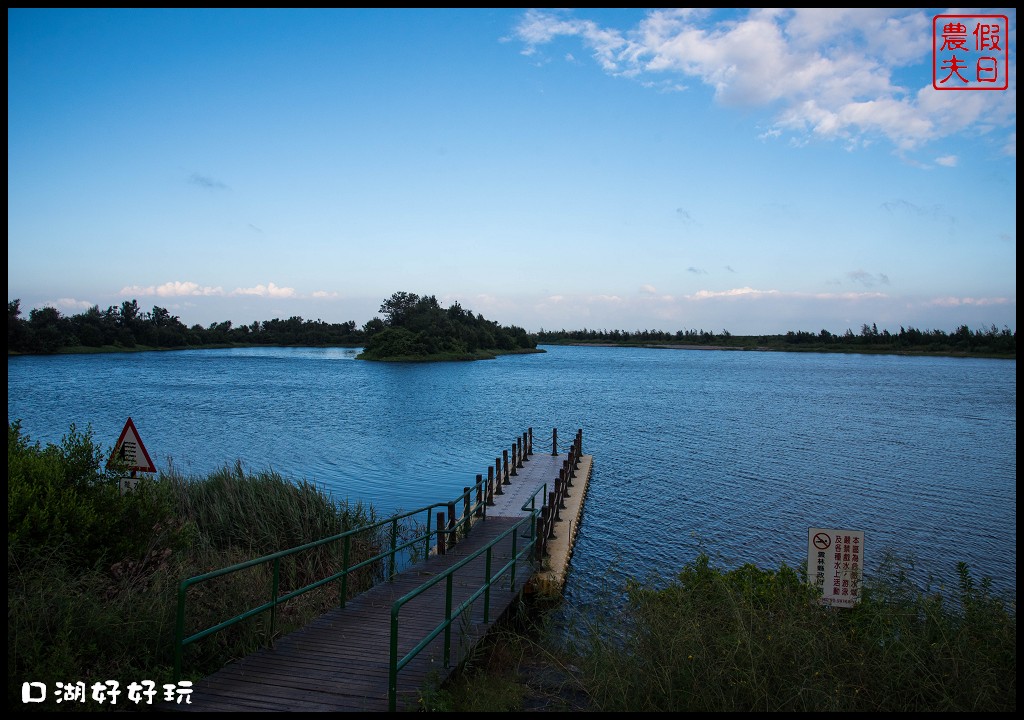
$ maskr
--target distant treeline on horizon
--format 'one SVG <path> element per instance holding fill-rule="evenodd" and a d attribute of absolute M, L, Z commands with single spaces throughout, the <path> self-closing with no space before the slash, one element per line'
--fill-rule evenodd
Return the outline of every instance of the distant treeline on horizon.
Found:
<path fill-rule="evenodd" d="M 8 352 L 47 354 L 75 348 L 126 347 L 181 348 L 231 344 L 282 346 L 360 346 L 399 319 L 385 314 L 386 322 L 376 317 L 358 328 L 355 321 L 332 323 L 295 316 L 236 326 L 230 321 L 188 327 L 166 309 L 155 305 L 150 312 L 141 309 L 135 299 L 102 310 L 96 305 L 79 314 L 66 316 L 53 307 L 35 308 L 23 319 L 19 299 L 8 301 Z M 1016 356 L 1016 332 L 1006 328 L 973 329 L 963 324 L 951 332 L 901 327 L 897 334 L 865 323 L 857 334 L 848 328 L 845 333 L 790 331 L 783 335 L 736 336 L 725 330 L 720 333 L 693 329 L 673 332 L 657 330 L 543 330 L 529 335 L 529 344 L 521 327 L 504 328 L 457 306 L 442 310 L 434 298 L 398 293 L 382 306 L 382 312 L 398 299 L 411 298 L 430 308 L 438 320 L 471 326 L 474 333 L 489 340 L 509 333 L 517 346 L 540 344 L 594 343 L 624 345 L 649 344 L 798 349 L 867 350 L 890 352 L 920 352 L 978 354 Z M 463 341 L 474 346 L 475 340 L 463 331 Z"/>
<path fill-rule="evenodd" d="M 993 325 L 986 329 L 971 330 L 967 325 L 962 325 L 952 332 L 937 330 L 923 330 L 901 326 L 897 334 L 886 329 L 879 331 L 876 324 L 864 323 L 858 335 L 848 328 L 843 334 L 834 334 L 824 329 L 817 333 L 805 331 L 789 331 L 783 335 L 759 335 L 737 336 L 724 329 L 720 334 L 702 330 L 681 330 L 674 333 L 655 330 L 622 331 L 612 330 L 539 331 L 535 336 L 539 344 L 596 343 L 624 345 L 674 345 L 715 346 L 742 349 L 770 348 L 818 350 L 857 350 L 883 352 L 918 352 L 956 354 L 1016 355 L 1016 332 L 1004 327 L 1001 331 Z"/>

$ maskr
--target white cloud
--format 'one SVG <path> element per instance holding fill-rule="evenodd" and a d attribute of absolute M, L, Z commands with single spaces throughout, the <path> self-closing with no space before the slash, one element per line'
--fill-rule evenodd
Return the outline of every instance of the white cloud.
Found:
<path fill-rule="evenodd" d="M 72 298 L 60 298 L 56 300 L 44 302 L 42 306 L 48 306 L 66 312 L 79 312 L 87 310 L 95 304 L 85 300 L 79 300 Z"/>
<path fill-rule="evenodd" d="M 979 306 L 1005 305 L 1011 303 L 1015 303 L 1015 299 L 1002 297 L 984 298 L 946 296 L 932 299 L 929 304 L 942 307 Z"/>
<path fill-rule="evenodd" d="M 250 288 L 237 288 L 231 293 L 234 295 L 252 295 L 265 297 L 282 298 L 290 298 L 297 297 L 295 289 L 287 287 L 279 287 L 272 282 L 267 285 L 260 284 Z"/>
<path fill-rule="evenodd" d="M 958 157 L 955 155 L 947 155 L 935 159 L 935 163 L 942 166 L 947 167 L 956 167 L 958 163 Z"/>
<path fill-rule="evenodd" d="M 702 290 L 687 296 L 688 299 L 699 300 L 705 300 L 714 298 L 747 296 L 779 295 L 779 291 L 775 290 L 758 290 L 748 287 L 744 287 L 721 291 L 714 291 Z"/>
<path fill-rule="evenodd" d="M 775 128 L 762 133 L 761 138 L 773 137 L 773 129 L 845 141 L 852 147 L 875 136 L 883 136 L 904 151 L 932 140 L 971 129 L 985 133 L 1000 127 L 1014 132 L 1006 152 L 1015 156 L 1015 89 L 1001 93 L 940 92 L 931 87 L 931 16 L 917 9 L 754 9 L 723 19 L 706 11 L 653 10 L 632 29 L 606 28 L 563 12 L 529 10 L 515 32 L 529 55 L 560 37 L 578 38 L 607 73 L 636 78 L 646 86 L 678 86 L 679 76 L 695 77 L 714 90 L 715 100 L 724 105 L 767 107 L 775 114 Z M 905 71 L 920 78 L 916 92 L 894 82 L 894 75 Z"/>
<path fill-rule="evenodd" d="M 193 282 L 171 281 L 158 286 L 139 286 L 135 285 L 122 288 L 119 294 L 127 296 L 148 296 L 171 297 L 194 296 L 220 296 L 225 294 L 221 287 L 205 287 Z"/>
<path fill-rule="evenodd" d="M 312 293 L 312 297 L 316 298 L 331 299 L 339 297 L 339 294 L 336 292 L 322 291 L 315 291 Z"/>

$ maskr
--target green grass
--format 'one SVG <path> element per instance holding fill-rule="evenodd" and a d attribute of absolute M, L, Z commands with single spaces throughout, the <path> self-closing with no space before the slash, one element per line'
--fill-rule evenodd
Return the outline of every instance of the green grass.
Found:
<path fill-rule="evenodd" d="M 91 432 L 72 430 L 60 445 L 31 444 L 16 423 L 9 424 L 8 551 L 8 685 L 11 710 L 103 710 L 98 702 L 58 703 L 52 696 L 44 703 L 26 705 L 21 702 L 22 682 L 43 682 L 52 691 L 58 683 L 118 681 L 122 687 L 148 678 L 160 684 L 172 682 L 174 619 L 178 584 L 184 579 L 374 522 L 373 508 L 338 503 L 312 483 L 291 481 L 273 472 L 246 472 L 240 463 L 203 477 L 184 476 L 171 469 L 122 497 L 117 488 L 117 473 L 103 470 L 106 455 L 93 443 Z M 261 566 L 189 590 L 188 632 L 211 626 L 265 602 L 270 586 L 269 567 Z M 187 677 L 198 678 L 267 643 L 267 613 L 190 645 L 183 665 Z M 278 609 L 277 632 L 288 632 L 337 604 L 339 588 L 335 585 L 307 593 Z M 332 549 L 306 551 L 283 564 L 283 592 L 325 576 L 337 559 Z M 353 543 L 353 563 L 378 551 L 380 539 L 371 531 Z M 380 569 L 370 566 L 349 585 L 353 593 L 373 582 Z"/>
<path fill-rule="evenodd" d="M 565 710 L 626 711 L 942 711 L 1013 712 L 1016 708 L 1016 606 L 959 564 L 959 585 L 946 593 L 917 589 L 897 558 L 888 558 L 877 575 L 866 578 L 861 603 L 852 609 L 822 607 L 796 569 L 764 570 L 751 565 L 721 570 L 702 554 L 669 582 L 632 582 L 605 605 L 561 609 L 569 630 L 547 628 L 543 611 L 531 608 L 528 624 L 503 624 L 447 684 L 426 684 L 420 701 L 424 710 L 467 711 Z M 204 477 L 186 477 L 171 469 L 126 496 L 117 492 L 116 473 L 103 470 L 106 454 L 93 444 L 91 432 L 72 429 L 59 445 L 38 446 L 9 422 L 8 475 L 8 707 L 21 710 L 104 710 L 97 702 L 21 704 L 21 683 L 94 682 L 172 681 L 175 594 L 180 580 L 373 522 L 372 508 L 339 504 L 311 483 L 290 481 L 272 472 L 248 472 L 238 463 Z M 194 588 L 189 594 L 189 632 L 227 619 L 267 599 L 268 568 L 260 567 Z M 265 615 L 190 645 L 184 670 L 198 678 L 261 646 L 268 636 Z M 337 589 L 321 589 L 302 596 L 278 611 L 278 631 L 287 632 L 337 604 Z M 310 551 L 284 567 L 285 587 L 297 587 L 322 574 L 332 560 L 328 551 Z M 371 532 L 357 542 L 357 553 L 373 554 L 381 541 Z M 360 579 L 364 587 L 375 580 L 377 569 Z"/>
<path fill-rule="evenodd" d="M 959 586 L 949 595 L 916 589 L 896 558 L 889 557 L 877 577 L 867 579 L 862 600 L 854 609 L 822 607 L 800 572 L 786 567 L 766 571 L 749 564 L 732 570 L 716 569 L 705 554 L 684 568 L 672 582 L 634 582 L 604 601 L 580 608 L 562 608 L 570 629 L 544 630 L 539 634 L 505 629 L 495 637 L 486 656 L 473 658 L 446 686 L 425 690 L 424 708 L 456 711 L 552 709 L 610 712 L 791 712 L 814 711 L 930 712 L 939 711 L 1012 712 L 1016 709 L 1016 603 L 995 596 L 987 582 L 976 582 L 965 565 L 959 564 Z"/>

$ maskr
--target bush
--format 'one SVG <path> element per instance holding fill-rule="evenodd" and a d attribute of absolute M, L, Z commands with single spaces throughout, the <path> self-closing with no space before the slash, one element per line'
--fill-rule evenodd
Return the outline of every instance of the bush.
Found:
<path fill-rule="evenodd" d="M 338 504 L 310 482 L 294 483 L 273 472 L 246 473 L 240 463 L 202 478 L 184 477 L 170 470 L 121 497 L 115 471 L 102 470 L 104 454 L 93 443 L 91 431 L 78 432 L 73 425 L 60 444 L 40 447 L 24 436 L 18 423 L 9 423 L 8 548 L 8 674 L 9 708 L 21 710 L 104 710 L 96 701 L 59 703 L 52 695 L 57 683 L 118 681 L 123 691 L 130 683 L 148 679 L 160 683 L 172 682 L 177 589 L 181 580 L 374 522 L 373 508 Z M 189 623 L 204 629 L 267 601 L 270 568 L 262 566 L 195 588 L 189 599 Z M 256 649 L 267 640 L 266 613 L 191 645 L 186 669 L 194 679 Z M 338 603 L 336 585 L 312 591 L 278 608 L 278 632 L 294 630 Z M 336 548 L 303 552 L 283 569 L 283 583 L 293 588 L 336 571 Z M 353 565 L 376 553 L 381 546 L 376 531 L 367 531 L 352 544 Z M 43 682 L 51 692 L 44 703 L 26 705 L 20 700 L 23 682 Z M 381 567 L 370 564 L 348 586 L 354 591 L 378 579 Z"/>
<path fill-rule="evenodd" d="M 171 515 L 170 497 L 158 486 L 143 480 L 135 492 L 121 496 L 118 485 L 118 472 L 104 470 L 102 451 L 95 445 L 91 428 L 81 433 L 72 425 L 60 444 L 41 447 L 22 435 L 19 422 L 9 423 L 8 476 L 8 552 L 57 552 L 69 568 L 84 570 L 123 559 L 140 559 L 148 551 L 154 530 L 167 524 Z"/>
<path fill-rule="evenodd" d="M 588 628 L 580 648 L 585 682 L 595 706 L 602 710 L 659 711 L 1015 711 L 1016 655 L 1016 608 L 991 595 L 988 582 L 976 584 L 962 563 L 959 594 L 953 603 L 934 593 L 921 592 L 908 583 L 906 573 L 888 571 L 867 584 L 860 604 L 851 609 L 823 607 L 795 570 L 764 571 L 749 564 L 729 571 L 713 568 L 705 554 L 686 566 L 674 582 L 661 589 L 634 583 L 627 590 L 626 624 L 610 628 Z"/>

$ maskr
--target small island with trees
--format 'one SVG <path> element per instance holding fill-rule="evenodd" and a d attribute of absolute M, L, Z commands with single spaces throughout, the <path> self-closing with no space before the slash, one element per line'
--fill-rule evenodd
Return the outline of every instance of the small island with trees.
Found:
<path fill-rule="evenodd" d="M 515 326 L 506 327 L 464 309 L 457 303 L 443 309 L 435 296 L 420 296 L 406 292 L 396 292 L 382 304 L 379 310 L 384 319 L 374 318 L 364 328 L 369 336 L 360 359 L 384 361 L 418 361 L 491 359 L 503 354 L 539 352 L 536 340 L 522 328 Z"/>

